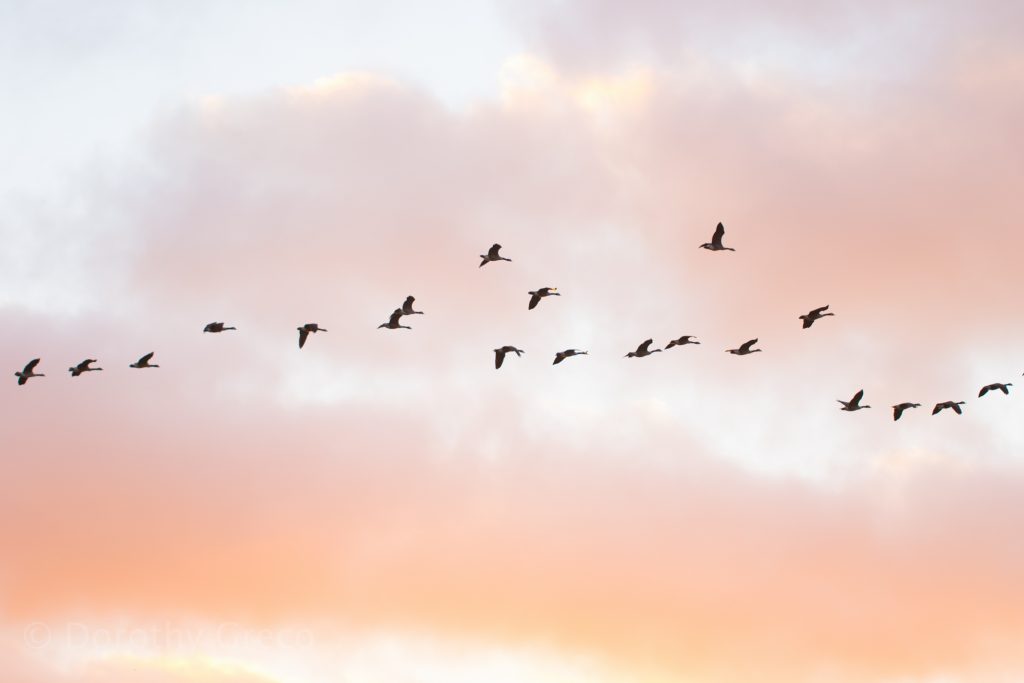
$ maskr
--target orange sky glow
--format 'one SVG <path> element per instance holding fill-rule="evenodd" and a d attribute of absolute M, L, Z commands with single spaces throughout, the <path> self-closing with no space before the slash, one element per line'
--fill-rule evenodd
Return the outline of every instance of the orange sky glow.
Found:
<path fill-rule="evenodd" d="M 111 2 L 102 34 L 73 8 L 3 10 L 11 22 L 41 22 L 62 45 L 31 63 L 37 86 L 0 71 L 26 102 L 72 57 L 85 65 L 80 85 L 134 122 L 122 145 L 104 152 L 33 146 L 25 166 L 70 163 L 46 185 L 6 175 L 0 197 L 0 355 L 12 373 L 37 356 L 47 377 L 0 385 L 0 680 L 22 683 L 742 683 L 1003 683 L 1024 680 L 1024 427 L 1018 390 L 977 397 L 984 383 L 1024 381 L 1020 199 L 1024 194 L 1024 9 L 1008 2 L 728 4 L 585 0 L 492 4 L 496 24 L 472 39 L 509 47 L 484 94 L 462 95 L 474 69 L 416 72 L 417 49 L 398 19 L 372 19 L 410 70 L 357 55 L 323 57 L 312 17 L 334 10 L 310 0 L 307 21 L 266 0 L 244 26 L 298 72 L 219 88 L 176 84 L 143 116 L 114 77 L 163 15 Z M 193 32 L 199 20 L 229 21 L 230 7 L 187 3 L 174 30 L 217 70 L 241 38 Z M 56 98 L 16 122 L 38 141 L 49 127 L 76 126 L 74 108 Z M 703 342 L 641 359 L 622 359 L 648 336 L 659 346 L 685 333 Z M 404 317 L 413 330 L 376 329 L 410 293 L 425 315 Z M 426 30 L 466 42 L 455 1 Z M 734 253 L 698 250 L 721 220 Z M 157 83 L 190 58 L 173 51 L 146 78 Z M 803 331 L 796 316 L 828 303 L 836 314 Z M 871 410 L 844 414 L 836 403 L 863 388 Z M 295 327 L 310 320 L 328 329 L 297 350 Z M 105 371 L 71 379 L 64 369 L 89 356 Z M 492 350 L 507 343 L 526 349 L 495 372 Z M 512 261 L 479 267 L 479 255 L 497 241 Z M 738 358 L 721 352 L 756 336 L 764 353 Z M 545 285 L 562 293 L 527 311 L 527 291 Z M 928 414 L 942 400 L 967 400 L 963 416 Z M 159 370 L 133 371 L 127 364 L 154 349 Z M 893 423 L 889 406 L 904 400 L 926 404 Z M 319 72 L 301 72 L 304 31 Z M 554 353 L 569 347 L 591 352 L 552 367 Z M 213 319 L 239 327 L 218 336 L 201 333 Z"/>

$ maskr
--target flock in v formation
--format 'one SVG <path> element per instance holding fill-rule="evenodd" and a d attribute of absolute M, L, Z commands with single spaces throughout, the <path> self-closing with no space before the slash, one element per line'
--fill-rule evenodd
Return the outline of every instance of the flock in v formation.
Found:
<path fill-rule="evenodd" d="M 401 322 L 402 317 L 424 313 L 413 309 L 415 297 L 408 296 L 401 307 L 394 310 L 387 321 L 377 327 L 387 329 L 412 329 Z M 37 358 L 28 362 L 21 371 L 15 373 L 19 386 L 26 384 L 29 379 L 46 376 L 35 371 L 41 360 Z M 699 246 L 710 251 L 736 251 L 723 245 L 724 225 L 719 221 L 711 241 Z M 826 305 L 799 316 L 804 330 L 822 318 L 834 315 Z M 561 296 L 556 287 L 543 287 L 531 292 L 528 307 L 531 311 L 547 296 Z M 861 403 L 865 391 L 861 389 L 848 401 L 837 399 L 843 411 L 853 412 L 872 407 Z M 315 323 L 306 323 L 298 328 L 298 347 L 303 348 L 310 334 L 329 331 Z M 508 354 L 522 355 L 524 351 L 511 344 L 494 349 L 496 370 L 500 368 Z M 654 339 L 647 339 L 634 350 L 627 353 L 625 358 L 644 358 L 664 349 L 650 349 Z M 69 368 L 70 376 L 77 377 L 87 372 L 101 371 L 102 368 L 92 366 L 98 360 L 87 359 Z M 500 254 L 501 245 L 493 244 L 486 254 L 481 255 L 480 268 L 495 261 L 512 261 Z M 752 347 L 759 341 L 755 338 L 747 341 L 736 348 L 725 350 L 730 354 L 742 356 L 763 351 Z M 932 416 L 948 408 L 960 415 L 965 401 L 944 401 L 934 404 Z M 982 397 L 991 392 L 999 391 L 1008 396 L 1011 383 L 997 383 L 982 386 L 977 396 Z M 664 350 L 689 345 L 700 345 L 693 335 L 684 335 L 668 342 Z M 152 360 L 155 352 L 149 352 L 128 366 L 136 369 L 159 368 Z M 571 348 L 556 353 L 553 364 L 557 365 L 570 357 L 589 354 L 584 350 Z M 904 402 L 892 406 L 894 421 L 899 420 L 906 410 L 921 407 L 920 403 Z M 211 322 L 205 326 L 203 333 L 220 333 L 237 329 L 222 322 Z"/>

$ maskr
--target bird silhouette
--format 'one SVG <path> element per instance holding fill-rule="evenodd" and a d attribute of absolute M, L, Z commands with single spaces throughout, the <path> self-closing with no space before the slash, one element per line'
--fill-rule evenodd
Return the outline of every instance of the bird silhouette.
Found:
<path fill-rule="evenodd" d="M 834 313 L 826 313 L 829 307 L 828 305 L 814 309 L 805 315 L 798 316 L 803 322 L 802 329 L 807 329 L 811 327 L 813 323 L 823 317 L 830 316 L 834 316 Z"/>
<path fill-rule="evenodd" d="M 758 339 L 756 338 L 748 341 L 741 345 L 739 348 L 726 350 L 726 352 L 736 355 L 745 355 L 763 351 L 760 349 L 752 349 L 753 345 L 757 343 Z"/>
<path fill-rule="evenodd" d="M 40 362 L 39 357 L 28 362 L 21 371 L 14 373 L 17 378 L 18 376 L 18 385 L 20 386 L 25 385 L 30 378 L 37 377 L 42 377 L 46 375 L 34 372 L 34 370 Z"/>
<path fill-rule="evenodd" d="M 906 409 L 917 408 L 922 405 L 918 403 L 905 402 L 893 406 L 893 420 L 898 421 Z"/>
<path fill-rule="evenodd" d="M 1012 383 L 994 383 L 982 387 L 977 397 L 981 397 L 985 395 L 989 392 L 998 390 L 1007 395 L 1009 394 L 1008 387 L 1013 386 Z"/>
<path fill-rule="evenodd" d="M 711 241 L 700 245 L 700 248 L 707 249 L 713 251 L 720 251 L 724 250 L 735 251 L 735 249 L 723 246 L 722 242 L 725 231 L 723 223 L 719 222 L 717 225 Z"/>
<path fill-rule="evenodd" d="M 666 350 L 678 346 L 682 346 L 690 344 L 700 344 L 700 342 L 695 340 L 693 335 L 685 335 L 669 341 L 665 348 Z"/>
<path fill-rule="evenodd" d="M 653 339 L 648 339 L 643 342 L 637 347 L 636 351 L 632 351 L 626 354 L 625 358 L 638 357 L 645 357 L 659 351 L 660 353 L 661 349 L 650 350 L 649 346 L 653 343 Z"/>
<path fill-rule="evenodd" d="M 389 318 L 388 322 L 380 324 L 377 329 L 383 328 L 392 329 L 412 329 L 411 327 L 400 324 L 400 320 L 403 315 L 402 309 L 399 308 L 394 310 Z"/>
<path fill-rule="evenodd" d="M 402 306 L 401 310 L 403 315 L 422 314 L 424 313 L 421 311 L 417 311 L 413 309 L 413 305 L 415 298 L 410 295 L 405 300 Z"/>
<path fill-rule="evenodd" d="M 586 355 L 589 353 L 586 351 L 574 349 L 568 349 L 568 350 L 557 352 L 554 360 L 552 364 L 558 364 L 567 358 L 578 355 Z"/>
<path fill-rule="evenodd" d="M 311 333 L 323 332 L 327 332 L 328 330 L 319 326 L 317 323 L 307 323 L 302 326 L 298 327 L 299 337 L 298 345 L 301 350 L 305 344 L 308 337 Z"/>
<path fill-rule="evenodd" d="M 534 291 L 527 292 L 531 295 L 528 307 L 529 310 L 534 309 L 542 298 L 549 296 L 560 296 L 555 287 L 544 287 Z"/>
<path fill-rule="evenodd" d="M 935 404 L 931 415 L 935 415 L 943 410 L 947 409 L 952 409 L 957 415 L 962 415 L 962 410 L 959 405 L 965 405 L 965 401 L 952 402 L 954 401 L 946 401 Z"/>
<path fill-rule="evenodd" d="M 223 322 L 211 322 L 204 327 L 203 333 L 220 333 L 227 330 L 236 330 L 236 328 L 228 326 Z"/>
<path fill-rule="evenodd" d="M 844 406 L 840 410 L 851 412 L 872 407 L 869 405 L 860 405 L 860 400 L 863 398 L 864 390 L 860 389 L 853 397 L 850 401 L 836 400 Z"/>
<path fill-rule="evenodd" d="M 511 262 L 511 259 L 499 255 L 499 251 L 501 248 L 500 244 L 495 243 L 490 248 L 487 254 L 479 256 L 482 260 L 479 267 L 482 267 L 488 263 L 494 261 L 507 261 Z"/>
<path fill-rule="evenodd" d="M 149 352 L 130 365 L 129 367 L 138 369 L 151 368 L 157 368 L 161 366 L 155 364 L 151 364 L 150 361 L 154 355 L 155 352 Z"/>
<path fill-rule="evenodd" d="M 507 345 L 494 350 L 495 356 L 495 369 L 499 369 L 503 364 L 506 354 L 511 353 L 515 353 L 517 357 L 521 356 L 524 352 L 524 351 L 513 346 Z"/>
<path fill-rule="evenodd" d="M 68 369 L 72 377 L 77 377 L 86 372 L 98 371 L 102 371 L 103 368 L 92 368 L 90 364 L 98 362 L 96 359 L 86 359 L 77 365 Z"/>

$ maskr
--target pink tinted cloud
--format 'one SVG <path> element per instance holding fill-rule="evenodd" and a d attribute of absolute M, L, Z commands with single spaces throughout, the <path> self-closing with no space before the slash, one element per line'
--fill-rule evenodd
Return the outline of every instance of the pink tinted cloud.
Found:
<path fill-rule="evenodd" d="M 1012 673 L 1024 666 L 1012 644 L 1024 625 L 1016 524 L 1022 518 L 1020 465 L 1003 455 L 1012 436 L 969 421 L 918 423 L 896 433 L 885 415 L 839 416 L 834 399 L 870 381 L 869 396 L 974 389 L 964 350 L 972 341 L 1011 346 L 1021 327 L 1005 316 L 1020 285 L 1015 207 L 1014 102 L 998 87 L 969 77 L 974 66 L 905 92 L 881 92 L 857 104 L 839 89 L 810 90 L 786 79 L 749 84 L 734 75 L 695 81 L 655 68 L 648 99 L 599 121 L 581 105 L 567 76 L 515 106 L 493 104 L 465 113 L 448 111 L 422 92 L 373 80 L 315 91 L 270 94 L 183 113 L 155 133 L 148 175 L 109 194 L 133 229 L 134 257 L 122 265 L 137 285 L 111 312 L 86 321 L 5 312 L 6 328 L 29 331 L 2 348 L 12 370 L 39 353 L 52 376 L 0 394 L 12 425 L 0 488 L 0 542 L 17 550 L 3 566 L 4 603 L 17 619 L 84 613 L 342 622 L 361 628 L 417 628 L 517 642 L 548 642 L 674 673 L 749 680 L 748 661 L 768 680 L 811 680 L 825 670 L 840 680 L 978 673 L 998 660 Z M 723 459 L 720 436 L 765 433 L 748 457 L 765 461 L 820 452 L 858 463 L 824 487 L 758 476 Z M 280 388 L 300 362 L 319 362 L 354 385 L 352 397 L 319 405 L 281 405 Z M 662 339 L 687 331 L 707 338 L 701 354 L 621 366 L 621 355 L 651 333 Z M 374 328 L 409 293 L 428 311 L 406 338 Z M 738 365 L 720 349 L 760 334 L 772 362 Z M 547 356 L 560 345 L 593 346 L 591 362 L 552 373 Z M 489 349 L 522 338 L 529 354 L 496 375 Z M 735 255 L 698 252 L 717 220 L 725 220 Z M 294 325 L 316 319 L 333 331 L 296 354 Z M 804 334 L 795 315 L 831 302 L 840 315 Z M 58 377 L 84 353 L 110 366 L 100 377 Z M 526 312 L 526 289 L 558 285 L 566 296 Z M 515 262 L 477 268 L 477 255 L 497 240 Z M 124 366 L 154 348 L 165 366 L 143 375 Z M 216 318 L 239 324 L 239 336 L 202 336 L 202 325 Z"/>

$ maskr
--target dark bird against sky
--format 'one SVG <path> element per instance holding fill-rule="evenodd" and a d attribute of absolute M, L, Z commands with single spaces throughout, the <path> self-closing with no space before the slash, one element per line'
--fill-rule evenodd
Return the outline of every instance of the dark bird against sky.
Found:
<path fill-rule="evenodd" d="M 550 296 L 560 296 L 555 287 L 544 287 L 534 291 L 527 292 L 531 295 L 528 307 L 529 310 L 534 309 L 542 298 Z"/>
<path fill-rule="evenodd" d="M 15 373 L 15 376 L 18 377 L 18 385 L 21 386 L 25 384 L 30 378 L 37 377 L 42 377 L 46 375 L 42 374 L 38 374 L 34 372 L 34 370 L 40 362 L 40 358 L 36 358 L 27 363 L 21 371 Z"/>
<path fill-rule="evenodd" d="M 511 259 L 499 255 L 499 251 L 502 246 L 496 243 L 490 247 L 487 254 L 480 256 L 482 260 L 479 267 L 482 267 L 490 262 L 497 261 L 507 261 L 511 262 Z"/>
<path fill-rule="evenodd" d="M 129 367 L 138 369 L 151 368 L 158 368 L 159 365 L 150 363 L 150 361 L 153 357 L 155 352 L 149 352 L 130 365 Z"/>
<path fill-rule="evenodd" d="M 722 251 L 724 250 L 735 251 L 735 249 L 723 246 L 723 239 L 725 231 L 723 223 L 719 222 L 713 235 L 711 242 L 706 242 L 699 247 L 713 251 Z"/>
<path fill-rule="evenodd" d="M 103 368 L 92 368 L 90 364 L 98 362 L 96 359 L 86 359 L 77 365 L 68 369 L 72 377 L 77 377 L 86 372 L 98 371 L 102 371 Z"/>

